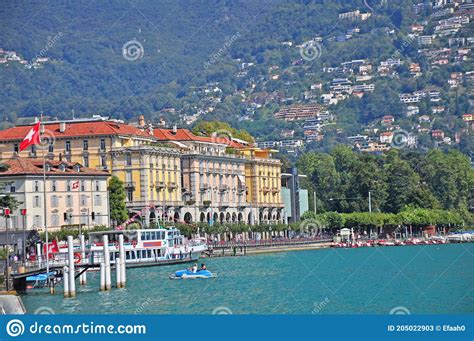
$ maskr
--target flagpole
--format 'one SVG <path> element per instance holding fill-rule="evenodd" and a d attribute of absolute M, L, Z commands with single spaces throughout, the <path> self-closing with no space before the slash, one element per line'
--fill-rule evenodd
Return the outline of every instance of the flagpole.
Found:
<path fill-rule="evenodd" d="M 43 211 L 44 219 L 45 236 L 46 250 L 46 268 L 47 282 L 49 285 L 49 240 L 47 222 L 47 210 L 46 206 L 47 202 L 46 195 L 46 163 L 45 156 L 44 147 L 42 144 L 41 148 L 42 150 L 43 168 L 43 189 L 44 213 Z M 40 138 L 42 133 L 44 136 L 44 124 L 41 123 L 40 136 Z M 41 116 L 41 120 L 42 122 L 42 118 Z"/>

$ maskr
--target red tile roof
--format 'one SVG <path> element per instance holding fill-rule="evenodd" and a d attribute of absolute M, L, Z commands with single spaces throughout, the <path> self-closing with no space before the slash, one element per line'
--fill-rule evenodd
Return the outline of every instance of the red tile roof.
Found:
<path fill-rule="evenodd" d="M 45 124 L 45 128 L 57 138 L 77 137 L 86 136 L 92 136 L 121 135 L 147 137 L 153 137 L 148 132 L 127 124 L 110 121 L 94 121 L 84 122 L 67 122 L 65 131 L 60 133 L 60 123 L 49 123 Z M 33 125 L 29 126 L 19 126 L 0 131 L 0 141 L 17 140 L 21 140 L 26 136 Z"/>
<path fill-rule="evenodd" d="M 127 124 L 110 121 L 95 121 L 81 122 L 67 122 L 65 132 L 60 132 L 60 123 L 51 123 L 45 124 L 45 129 L 56 138 L 65 138 L 95 136 L 120 135 L 155 138 L 161 141 L 193 141 L 211 143 L 222 143 L 234 148 L 243 148 L 243 145 L 224 136 L 215 137 L 207 137 L 194 135 L 190 130 L 182 128 L 176 130 L 176 133 L 173 133 L 173 129 L 153 129 L 153 135 L 147 131 Z M 29 132 L 32 126 L 19 126 L 0 131 L 0 143 L 3 141 L 22 140 Z"/>
<path fill-rule="evenodd" d="M 226 144 L 230 147 L 237 148 L 243 148 L 243 145 L 226 137 L 227 136 L 209 137 L 199 136 L 195 135 L 187 129 L 181 128 L 176 130 L 175 134 L 172 129 L 153 129 L 154 135 L 157 139 L 165 141 L 193 141 L 211 143 L 217 143 Z"/>
<path fill-rule="evenodd" d="M 38 160 L 18 157 L 14 157 L 2 163 L 8 166 L 8 170 L 4 172 L 0 172 L 0 177 L 16 175 L 43 175 L 43 160 Z M 78 173 L 73 167 L 79 163 L 75 163 L 62 161 L 57 161 L 47 160 L 51 167 L 49 171 L 46 172 L 47 175 L 64 175 L 73 177 L 78 175 L 103 176 L 110 176 L 108 172 L 85 167 L 81 166 Z M 59 164 L 65 164 L 65 170 L 63 171 L 59 169 Z"/>

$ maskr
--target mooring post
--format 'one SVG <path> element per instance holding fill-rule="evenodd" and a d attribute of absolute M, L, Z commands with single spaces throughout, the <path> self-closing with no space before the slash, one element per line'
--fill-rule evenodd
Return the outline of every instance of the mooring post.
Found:
<path fill-rule="evenodd" d="M 76 296 L 75 283 L 75 272 L 74 257 L 73 240 L 73 236 L 69 236 L 67 237 L 68 245 L 68 259 L 69 265 L 68 263 L 69 271 L 69 295 L 70 297 L 74 297 Z"/>
<path fill-rule="evenodd" d="M 104 234 L 103 239 L 103 248 L 105 272 L 105 290 L 110 290 L 111 288 L 111 274 L 110 259 L 110 255 L 108 241 L 108 236 Z"/>
<path fill-rule="evenodd" d="M 122 284 L 121 283 L 121 259 L 122 258 L 118 257 L 115 259 L 116 277 L 116 284 L 117 288 L 121 288 Z"/>
<path fill-rule="evenodd" d="M 121 287 L 125 287 L 126 285 L 126 259 L 124 245 L 124 237 L 121 233 L 119 236 L 119 255 L 121 262 Z"/>
<path fill-rule="evenodd" d="M 69 297 L 69 280 L 68 276 L 69 274 L 69 270 L 67 266 L 64 266 L 63 269 L 63 278 L 64 296 L 65 298 Z"/>
<path fill-rule="evenodd" d="M 49 284 L 50 294 L 53 294 L 54 296 L 55 292 L 55 280 L 53 277 L 53 281 L 52 279 Z"/>
<path fill-rule="evenodd" d="M 43 267 L 42 266 L 42 256 L 41 243 L 38 243 L 36 246 L 36 251 L 38 263 L 39 268 Z"/>
<path fill-rule="evenodd" d="M 101 262 L 100 265 L 100 290 L 102 291 L 106 290 L 105 287 L 105 266 L 104 262 Z"/>
<path fill-rule="evenodd" d="M 86 264 L 87 263 L 86 259 L 85 246 L 85 238 L 83 234 L 81 234 L 80 236 L 80 240 L 81 258 L 81 262 L 82 264 Z M 80 285 L 86 285 L 87 283 L 87 270 L 85 270 L 80 276 L 79 281 L 80 279 Z"/>

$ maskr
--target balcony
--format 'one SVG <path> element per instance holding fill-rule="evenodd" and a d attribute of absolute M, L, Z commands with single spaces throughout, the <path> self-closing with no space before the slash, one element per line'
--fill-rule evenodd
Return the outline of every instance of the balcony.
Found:
<path fill-rule="evenodd" d="M 209 189 L 209 185 L 207 183 L 203 183 L 202 185 L 201 183 L 200 190 L 201 191 L 205 191 Z"/>
<path fill-rule="evenodd" d="M 209 207 L 211 205 L 211 201 L 209 200 L 204 200 L 202 203 L 203 206 L 205 207 Z"/>
<path fill-rule="evenodd" d="M 272 190 L 268 187 L 263 187 L 262 190 L 264 193 L 268 193 Z"/>
<path fill-rule="evenodd" d="M 158 190 L 160 190 L 166 187 L 164 182 L 162 181 L 157 182 L 155 184 L 155 188 Z"/>
<path fill-rule="evenodd" d="M 229 190 L 229 186 L 227 185 L 220 185 L 219 187 L 219 191 L 221 192 L 225 192 Z"/>
<path fill-rule="evenodd" d="M 243 193 L 247 191 L 247 186 L 243 185 L 237 187 L 237 191 L 240 193 Z"/>
<path fill-rule="evenodd" d="M 176 182 L 168 182 L 167 185 L 168 188 L 171 189 L 177 188 L 177 186 Z"/>
<path fill-rule="evenodd" d="M 277 194 L 280 193 L 280 190 L 277 188 L 272 188 L 271 191 L 273 194 Z"/>
<path fill-rule="evenodd" d="M 127 181 L 129 182 L 125 182 L 124 187 L 127 189 L 133 189 L 134 191 L 135 187 L 135 182 L 131 181 Z"/>

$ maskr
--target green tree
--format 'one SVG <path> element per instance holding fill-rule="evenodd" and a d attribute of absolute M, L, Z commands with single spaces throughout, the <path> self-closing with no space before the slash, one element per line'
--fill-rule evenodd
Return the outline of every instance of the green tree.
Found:
<path fill-rule="evenodd" d="M 110 216 L 113 226 L 119 225 L 125 221 L 128 217 L 128 212 L 126 208 L 125 200 L 126 196 L 122 181 L 118 178 L 116 176 L 112 176 L 108 184 L 109 200 Z"/>
<path fill-rule="evenodd" d="M 422 186 L 420 176 L 413 170 L 408 162 L 400 158 L 396 152 L 392 152 L 389 156 L 389 160 L 386 166 L 386 171 L 388 183 L 388 197 L 385 206 L 385 210 L 388 212 L 397 213 L 405 206 L 411 203 L 415 202 L 422 205 L 428 205 L 432 204 L 432 199 L 430 196 L 430 192 L 425 190 Z"/>
<path fill-rule="evenodd" d="M 21 203 L 16 200 L 16 198 L 7 193 L 5 193 L 5 189 L 8 184 L 9 186 L 9 182 L 3 181 L 4 182 L 0 182 L 0 194 L 1 192 L 0 201 L 0 207 L 3 208 L 8 208 L 12 211 L 16 210 Z M 5 164 L 0 164 L 0 173 L 3 172 L 7 171 L 9 167 Z"/>
<path fill-rule="evenodd" d="M 468 208 L 470 196 L 474 187 L 474 171 L 470 165 L 470 161 L 468 157 L 456 151 L 451 151 L 444 153 L 439 150 L 432 150 L 426 156 L 420 170 L 421 175 L 431 191 L 442 205 L 446 209 L 459 209 Z"/>
<path fill-rule="evenodd" d="M 196 134 L 205 134 L 210 136 L 214 133 L 217 133 L 222 136 L 232 137 L 246 141 L 251 143 L 254 142 L 254 138 L 245 130 L 239 130 L 232 128 L 229 124 L 225 122 L 215 121 L 199 121 L 194 127 L 192 131 Z"/>

